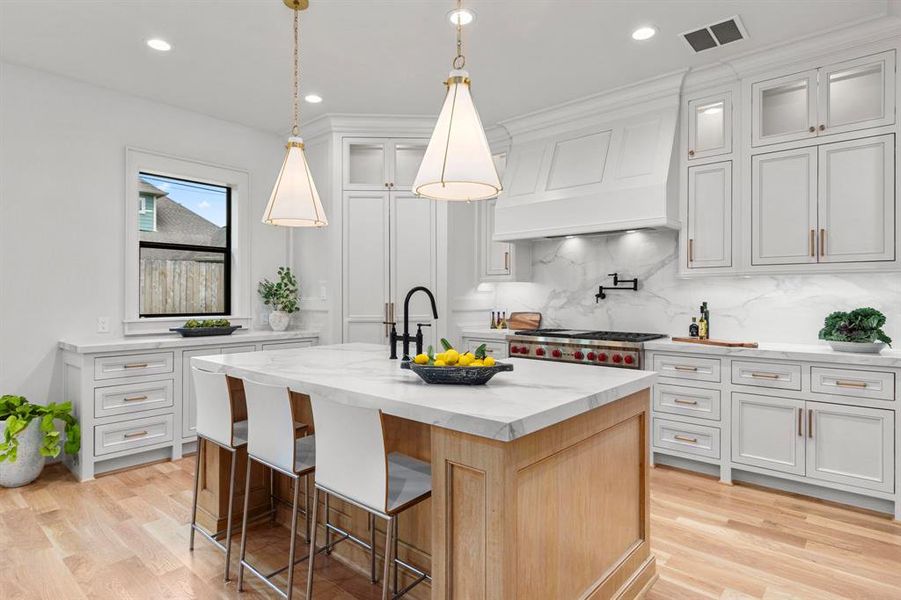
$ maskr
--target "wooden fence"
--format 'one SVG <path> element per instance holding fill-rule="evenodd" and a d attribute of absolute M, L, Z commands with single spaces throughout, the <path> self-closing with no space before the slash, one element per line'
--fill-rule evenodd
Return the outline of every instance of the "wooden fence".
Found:
<path fill-rule="evenodd" d="M 145 258 L 140 261 L 140 286 L 141 314 L 197 314 L 223 312 L 225 295 L 224 286 L 224 263 L 203 261 L 152 259 Z"/>

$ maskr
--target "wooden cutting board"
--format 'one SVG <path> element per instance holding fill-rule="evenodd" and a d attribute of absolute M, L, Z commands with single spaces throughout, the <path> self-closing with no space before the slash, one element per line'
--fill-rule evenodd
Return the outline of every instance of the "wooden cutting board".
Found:
<path fill-rule="evenodd" d="M 711 339 L 703 339 L 687 337 L 673 337 L 671 341 L 678 342 L 691 343 L 703 345 L 727 347 L 758 348 L 758 343 L 754 342 L 749 342 L 731 341 Z"/>
<path fill-rule="evenodd" d="M 508 328 L 512 330 L 520 330 L 539 329 L 541 324 L 542 314 L 537 312 L 512 312 L 507 320 Z"/>

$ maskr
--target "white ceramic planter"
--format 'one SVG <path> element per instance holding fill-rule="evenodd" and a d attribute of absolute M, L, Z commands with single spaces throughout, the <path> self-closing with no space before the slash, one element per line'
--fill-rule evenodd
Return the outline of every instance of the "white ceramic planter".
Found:
<path fill-rule="evenodd" d="M 5 461 L 0 464 L 0 487 L 18 487 L 26 485 L 35 480 L 41 473 L 45 464 L 45 459 L 39 452 L 42 436 L 39 418 L 35 418 L 29 424 L 17 437 L 18 441 L 17 461 L 13 462 Z M 0 424 L 0 436 L 5 435 L 6 421 L 2 420 Z"/>
<path fill-rule="evenodd" d="M 273 331 L 282 331 L 286 330 L 290 322 L 291 316 L 289 313 L 282 311 L 272 311 L 269 315 L 269 324 Z"/>

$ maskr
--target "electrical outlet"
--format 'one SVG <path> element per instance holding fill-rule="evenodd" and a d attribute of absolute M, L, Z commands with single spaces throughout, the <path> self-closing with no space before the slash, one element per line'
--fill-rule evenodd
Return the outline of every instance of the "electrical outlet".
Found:
<path fill-rule="evenodd" d="M 110 333 L 110 322 L 109 317 L 104 316 L 97 318 L 97 333 Z"/>
<path fill-rule="evenodd" d="M 327 301 L 327 286 L 323 283 L 325 282 L 320 282 L 319 297 L 320 301 Z"/>

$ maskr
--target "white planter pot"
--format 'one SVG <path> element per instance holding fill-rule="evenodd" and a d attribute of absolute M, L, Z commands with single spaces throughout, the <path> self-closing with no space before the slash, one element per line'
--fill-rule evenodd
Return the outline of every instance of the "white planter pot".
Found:
<path fill-rule="evenodd" d="M 269 324 L 273 331 L 282 331 L 286 330 L 290 322 L 291 316 L 289 313 L 282 311 L 272 311 L 269 315 Z"/>
<path fill-rule="evenodd" d="M 35 418 L 29 424 L 18 436 L 18 445 L 17 458 L 16 462 L 5 461 L 0 464 L 0 487 L 18 487 L 26 485 L 35 480 L 41 473 L 45 464 L 45 459 L 39 452 L 42 436 L 39 418 Z M 0 438 L 5 434 L 6 422 L 4 419 L 0 424 Z"/>

